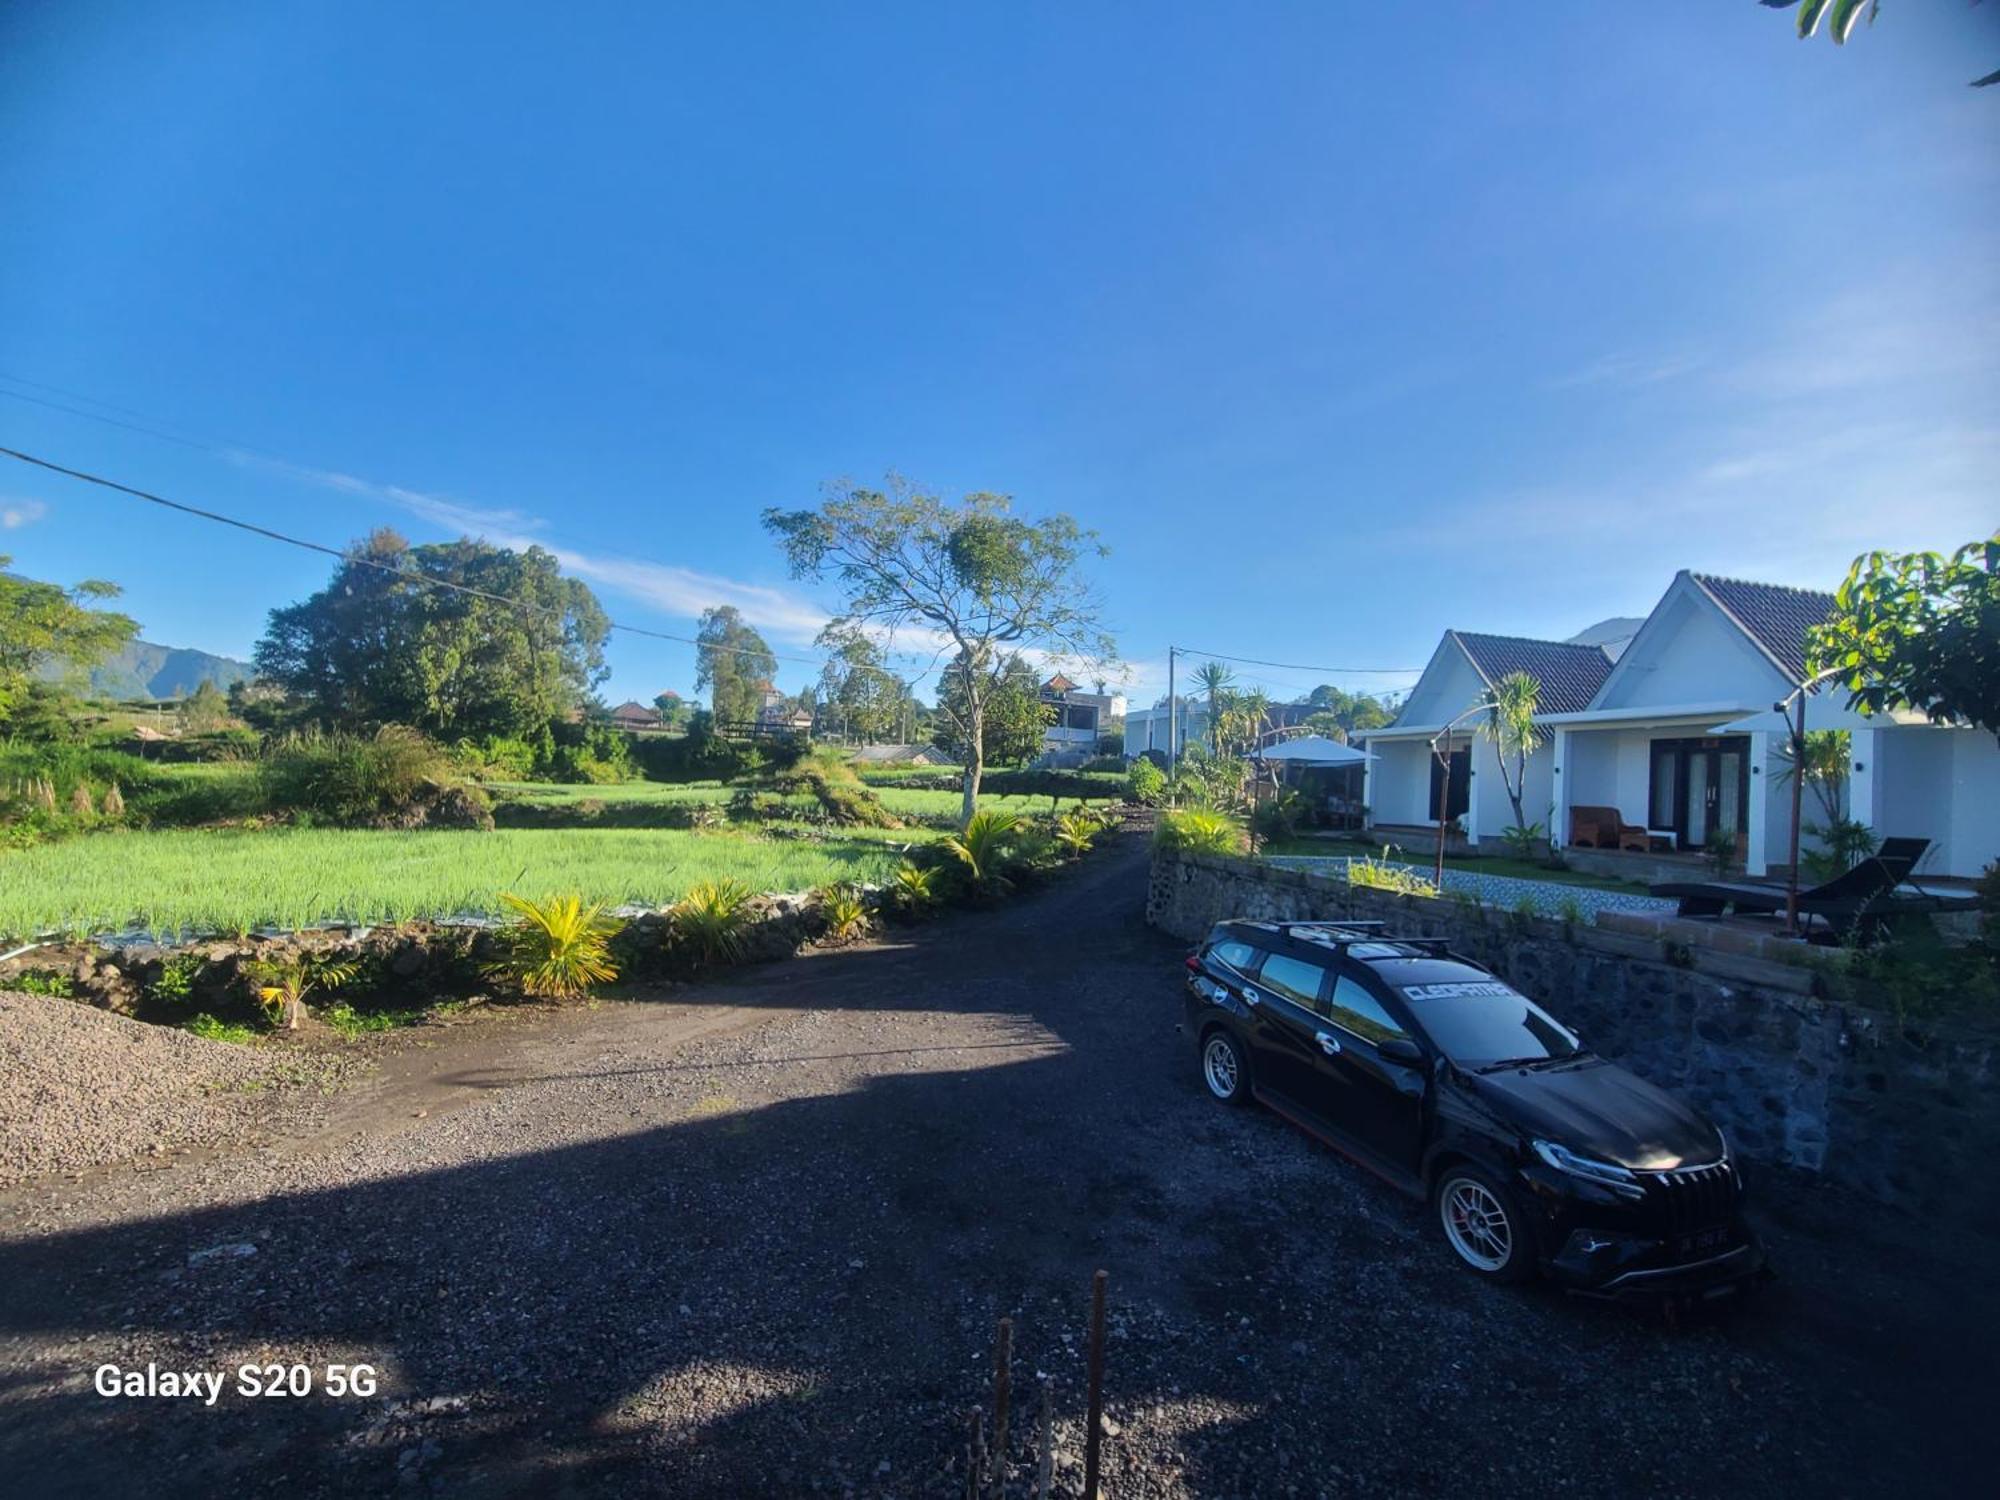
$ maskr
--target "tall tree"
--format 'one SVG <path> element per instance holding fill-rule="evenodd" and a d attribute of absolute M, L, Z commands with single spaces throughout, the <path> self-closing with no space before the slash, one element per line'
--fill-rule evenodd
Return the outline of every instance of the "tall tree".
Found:
<path fill-rule="evenodd" d="M 1513 809 L 1515 828 L 1529 827 L 1524 808 L 1525 762 L 1542 743 L 1543 731 L 1534 721 L 1539 709 L 1539 681 L 1529 673 L 1519 671 L 1506 675 L 1490 688 L 1481 706 L 1487 711 L 1477 722 L 1478 732 L 1492 743 L 1503 784 Z"/>
<path fill-rule="evenodd" d="M 0 554 L 0 725 L 8 722 L 27 699 L 38 673 L 57 663 L 67 672 L 85 672 L 123 646 L 135 636 L 138 624 L 125 614 L 96 609 L 95 604 L 119 596 L 118 586 L 99 580 L 86 580 L 70 588 L 18 577 L 6 571 L 13 559 Z"/>
<path fill-rule="evenodd" d="M 1757 0 L 1765 8 L 1795 10 L 1797 36 L 1802 40 L 1810 39 L 1818 30 L 1822 22 L 1826 22 L 1829 36 L 1835 44 L 1844 44 L 1864 18 L 1871 27 L 1879 12 L 1880 0 Z M 2000 83 L 2000 70 L 1971 81 L 1971 87 L 1985 87 Z"/>
<path fill-rule="evenodd" d="M 1849 691 L 1849 706 L 1873 713 L 1911 707 L 1939 723 L 1962 720 L 2000 736 L 2000 532 L 1993 537 L 1961 547 L 1947 559 L 1935 553 L 1871 552 L 1856 560 L 1837 592 L 1832 616 L 1808 632 L 1808 671 L 1834 671 Z"/>
<path fill-rule="evenodd" d="M 1352 693 L 1332 684 L 1320 684 L 1303 700 L 1315 709 L 1306 722 L 1314 731 L 1344 741 L 1354 732 L 1381 727 L 1387 724 L 1391 717 L 1381 699 L 1365 693 Z"/>
<path fill-rule="evenodd" d="M 710 689 L 712 713 L 719 726 L 737 725 L 755 721 L 762 706 L 764 689 L 776 674 L 777 658 L 760 634 L 744 620 L 735 606 L 722 605 L 703 611 L 697 632 L 697 690 Z"/>
<path fill-rule="evenodd" d="M 1022 764 L 1041 752 L 1046 729 L 1053 720 L 1054 708 L 1040 697 L 1040 678 L 1021 657 L 1008 655 L 989 688 L 981 719 L 983 735 L 975 756 L 982 765 Z M 974 748 L 964 735 L 971 718 L 962 674 L 946 672 L 932 729 L 934 745 L 964 765 L 973 764 Z"/>
<path fill-rule="evenodd" d="M 888 669 L 880 646 L 867 634 L 856 632 L 836 643 L 829 641 L 830 655 L 821 675 L 819 700 L 822 712 L 849 738 L 871 743 L 889 738 L 904 721 L 908 685 Z"/>
<path fill-rule="evenodd" d="M 525 734 L 578 706 L 604 678 L 608 620 L 586 584 L 563 576 L 554 555 L 537 546 L 520 553 L 470 539 L 414 547 L 386 528 L 359 542 L 337 567 L 327 587 L 298 604 L 273 611 L 254 657 L 259 675 L 309 703 L 322 718 L 348 725 L 404 723 L 443 737 Z"/>
<path fill-rule="evenodd" d="M 1233 686 L 1234 674 L 1229 666 L 1219 661 L 1211 660 L 1203 663 L 1195 672 L 1194 679 L 1196 687 L 1207 698 L 1208 710 L 1209 742 L 1213 753 L 1223 754 L 1222 719 L 1226 698 Z"/>
<path fill-rule="evenodd" d="M 837 581 L 845 593 L 844 606 L 822 638 L 836 643 L 859 629 L 884 632 L 892 641 L 897 631 L 914 627 L 948 657 L 939 713 L 955 691 L 952 734 L 966 749 L 961 819 L 968 823 L 976 810 L 983 768 L 987 707 L 1003 683 L 1007 657 L 1027 647 L 1092 661 L 1109 660 L 1115 648 L 1099 620 L 1100 606 L 1082 573 L 1083 558 L 1106 552 L 1094 536 L 1064 514 L 1031 523 L 1012 514 L 1008 497 L 976 492 L 955 503 L 892 475 L 882 491 L 833 486 L 817 509 L 766 510 L 763 522 L 784 549 L 795 577 Z"/>

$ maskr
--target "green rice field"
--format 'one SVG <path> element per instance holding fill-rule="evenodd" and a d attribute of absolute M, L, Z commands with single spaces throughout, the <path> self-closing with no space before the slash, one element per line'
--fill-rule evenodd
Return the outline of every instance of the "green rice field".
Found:
<path fill-rule="evenodd" d="M 190 829 L 95 834 L 0 855 L 0 938 L 126 930 L 224 932 L 263 926 L 295 927 L 336 919 L 363 923 L 493 912 L 502 889 L 537 897 L 572 891 L 602 902 L 664 905 L 700 881 L 732 876 L 759 890 L 798 890 L 842 880 L 880 881 L 894 868 L 909 834 L 860 830 L 821 842 L 773 839 L 736 833 L 627 829 L 507 829 L 492 832 Z"/>

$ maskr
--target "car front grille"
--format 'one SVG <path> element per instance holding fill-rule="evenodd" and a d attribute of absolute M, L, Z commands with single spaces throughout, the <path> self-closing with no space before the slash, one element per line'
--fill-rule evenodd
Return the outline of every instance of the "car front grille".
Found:
<path fill-rule="evenodd" d="M 1668 1233 L 1675 1236 L 1692 1235 L 1727 1224 L 1734 1215 L 1740 1188 L 1732 1165 L 1725 1160 L 1698 1167 L 1642 1174 L 1649 1184 L 1649 1199 L 1661 1209 Z"/>

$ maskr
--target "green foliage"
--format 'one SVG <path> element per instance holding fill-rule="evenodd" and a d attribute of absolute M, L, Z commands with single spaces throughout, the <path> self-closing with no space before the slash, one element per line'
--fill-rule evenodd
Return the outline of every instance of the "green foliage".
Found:
<path fill-rule="evenodd" d="M 1214 810 L 1191 808 L 1165 812 L 1159 817 L 1154 836 L 1154 849 L 1171 853 L 1225 855 L 1241 854 L 1248 845 L 1242 827 L 1229 815 Z"/>
<path fill-rule="evenodd" d="M 37 673 L 55 664 L 73 673 L 85 671 L 119 649 L 136 634 L 137 624 L 130 617 L 94 608 L 98 602 L 116 597 L 120 591 L 115 585 L 92 579 L 68 588 L 18 577 L 6 571 L 13 559 L 0 554 L 0 728 L 19 728 L 12 722 L 29 701 Z"/>
<path fill-rule="evenodd" d="M 1513 857 L 1523 861 L 1533 861 L 1537 856 L 1548 831 L 1546 823 L 1537 822 L 1526 824 L 1513 824 L 1503 829 L 1501 836 Z"/>
<path fill-rule="evenodd" d="M 814 893 L 820 916 L 825 926 L 827 940 L 837 943 L 853 941 L 865 935 L 870 923 L 870 913 L 859 889 L 852 884 L 843 883 L 821 888 Z"/>
<path fill-rule="evenodd" d="M 1709 832 L 1703 844 L 1704 852 L 1717 876 L 1726 877 L 1737 864 L 1737 833 L 1733 828 L 1717 827 Z"/>
<path fill-rule="evenodd" d="M 822 746 L 771 778 L 770 787 L 782 796 L 810 795 L 828 821 L 836 826 L 892 828 L 900 826 L 898 819 L 885 808 L 879 798 L 859 779 L 846 755 Z"/>
<path fill-rule="evenodd" d="M 886 741 L 914 719 L 913 702 L 907 683 L 887 669 L 882 649 L 873 636 L 856 631 L 839 640 L 825 641 L 830 653 L 819 682 L 820 725 L 823 732 L 838 732 L 852 742 Z"/>
<path fill-rule="evenodd" d="M 1845 730 L 1808 730 L 1804 738 L 1804 771 L 1806 788 L 1811 790 L 1829 822 L 1841 817 L 1841 793 L 1847 782 L 1852 755 L 1851 734 Z M 1772 774 L 1778 784 L 1788 784 L 1795 771 L 1792 752 L 1792 737 L 1788 735 L 1777 744 Z"/>
<path fill-rule="evenodd" d="M 1266 841 L 1289 839 L 1296 835 L 1305 811 L 1304 800 L 1297 791 L 1281 789 L 1257 804 L 1252 815 L 1251 824 L 1259 839 Z"/>
<path fill-rule="evenodd" d="M 845 596 L 842 610 L 822 635 L 829 644 L 908 626 L 949 636 L 958 647 L 941 696 L 958 695 L 949 711 L 941 700 L 938 717 L 967 767 L 962 815 L 968 821 L 976 809 L 988 742 L 987 707 L 995 691 L 1006 692 L 1008 657 L 1030 647 L 1060 655 L 1103 660 L 1115 649 L 1099 621 L 1100 604 L 1080 572 L 1086 554 L 1104 555 L 1096 537 L 1062 514 L 1032 523 L 1013 515 L 1006 496 L 975 492 L 955 504 L 892 475 L 881 491 L 852 488 L 831 490 L 816 509 L 766 510 L 763 523 L 784 550 L 794 577 L 836 582 Z"/>
<path fill-rule="evenodd" d="M 1305 727 L 1314 733 L 1345 742 L 1354 732 L 1382 727 L 1390 722 L 1393 715 L 1380 698 L 1366 693 L 1350 692 L 1331 684 L 1320 684 L 1305 700 L 1314 710 L 1304 721 Z"/>
<path fill-rule="evenodd" d="M 252 960 L 244 965 L 244 973 L 255 984 L 259 999 L 275 1025 L 282 1023 L 287 1029 L 295 1029 L 304 1010 L 306 997 L 313 992 L 338 988 L 352 981 L 359 969 L 355 963 L 312 952 L 299 952 L 274 958 Z"/>
<path fill-rule="evenodd" d="M 344 826 L 418 826 L 450 795 L 458 813 L 451 821 L 490 824 L 490 805 L 478 788 L 459 783 L 452 762 L 441 748 L 416 731 L 400 725 L 387 725 L 371 736 L 310 731 L 289 735 L 272 746 L 262 764 L 262 781 L 270 806 L 308 815 L 312 820 Z"/>
<path fill-rule="evenodd" d="M 1564 896 L 1558 904 L 1558 915 L 1567 930 L 1572 932 L 1579 927 L 1589 925 L 1594 921 L 1594 917 L 1586 911 L 1577 896 Z"/>
<path fill-rule="evenodd" d="M 753 915 L 750 905 L 755 895 L 750 886 L 732 877 L 697 884 L 671 909 L 673 942 L 703 963 L 733 963 L 742 959 L 745 935 Z"/>
<path fill-rule="evenodd" d="M 989 808 L 977 812 L 962 830 L 944 841 L 944 846 L 966 869 L 975 888 L 982 891 L 1002 890 L 1008 885 L 1007 867 L 1023 834 L 1022 818 L 1013 812 Z"/>
<path fill-rule="evenodd" d="M 1839 589 L 1832 618 L 1808 631 L 1808 666 L 1811 671 L 1834 670 L 1849 691 L 1849 705 L 1870 712 L 1913 707 L 1938 723 L 1965 721 L 2000 737 L 2000 532 L 1990 539 L 1961 546 L 1948 560 L 1935 553 L 1894 554 L 1874 551 L 1856 560 Z"/>
<path fill-rule="evenodd" d="M 252 1044 L 259 1040 L 258 1035 L 251 1027 L 238 1024 L 226 1023 L 203 1011 L 185 1022 L 185 1030 L 204 1040 L 234 1044 Z"/>
<path fill-rule="evenodd" d="M 1389 849 L 1385 846 L 1381 859 L 1363 857 L 1349 860 L 1346 871 L 1349 885 L 1384 890 L 1403 895 L 1434 897 L 1440 895 L 1437 885 L 1414 870 L 1388 862 Z"/>
<path fill-rule="evenodd" d="M 1795 8 L 1796 33 L 1799 39 L 1806 40 L 1816 33 L 1822 21 L 1828 21 L 1828 33 L 1835 44 L 1845 44 L 1864 16 L 1872 27 L 1879 10 L 1881 0 L 1757 0 L 1761 6 L 1774 9 Z M 1987 87 L 2000 83 L 2000 69 L 1971 81 L 1972 87 Z"/>
<path fill-rule="evenodd" d="M 529 735 L 575 708 L 603 677 L 608 620 L 586 584 L 563 577 L 554 555 L 537 546 L 520 553 L 470 539 L 414 547 L 386 528 L 361 541 L 338 566 L 328 586 L 301 603 L 273 611 L 254 658 L 259 675 L 310 706 L 314 714 L 344 729 L 362 729 L 389 723 L 413 725 L 440 737 Z M 427 585 L 419 579 L 479 590 L 492 599 Z"/>
<path fill-rule="evenodd" d="M 1131 801 L 1147 806 L 1157 806 L 1165 801 L 1168 783 L 1165 771 L 1151 759 L 1142 757 L 1133 762 L 1127 773 L 1127 795 Z"/>
<path fill-rule="evenodd" d="M 995 669 L 968 668 L 962 657 L 943 673 L 933 736 L 937 748 L 964 764 L 973 759 L 967 727 L 972 721 L 974 697 L 979 699 L 983 728 L 980 761 L 982 766 L 1023 764 L 1039 755 L 1055 710 L 1040 698 L 1041 678 L 1019 655 L 1007 655 Z"/>
<path fill-rule="evenodd" d="M 1478 734 L 1492 744 L 1505 791 L 1511 803 L 1516 826 L 1528 825 L 1523 805 L 1526 761 L 1543 742 L 1545 734 L 1535 721 L 1539 708 L 1540 682 L 1529 673 L 1518 671 L 1508 674 L 1491 686 L 1482 702 L 1485 712 L 1476 722 Z"/>
<path fill-rule="evenodd" d="M 767 643 L 734 606 L 724 605 L 704 610 L 697 631 L 697 689 L 710 691 L 713 720 L 731 727 L 755 721 L 762 707 L 762 689 L 776 674 L 777 662 Z"/>
<path fill-rule="evenodd" d="M 74 998 L 76 993 L 73 979 L 69 974 L 53 970 L 26 970 L 0 981 L 0 989 L 10 989 L 20 993 L 55 998 Z"/>
<path fill-rule="evenodd" d="M 205 961 L 200 955 L 192 953 L 175 953 L 167 956 L 162 962 L 160 973 L 148 989 L 154 999 L 172 1005 L 185 1004 L 192 998 L 196 981 L 205 965 Z"/>
<path fill-rule="evenodd" d="M 1089 852 L 1103 827 L 1101 820 L 1093 813 L 1079 807 L 1062 815 L 1057 821 L 1054 832 L 1055 840 L 1069 857 L 1079 858 Z"/>
<path fill-rule="evenodd" d="M 1172 795 L 1185 807 L 1222 813 L 1235 813 L 1244 806 L 1249 769 L 1245 761 L 1232 756 L 1215 756 L 1197 746 L 1185 753 L 1176 772 Z"/>
<path fill-rule="evenodd" d="M 602 904 L 586 903 L 574 893 L 537 902 L 508 891 L 501 894 L 500 901 L 517 919 L 503 932 L 504 957 L 489 968 L 491 977 L 514 983 L 529 996 L 570 1001 L 586 997 L 593 986 L 615 980 L 617 971 L 609 955 L 609 943 L 619 924 L 605 915 Z"/>
<path fill-rule="evenodd" d="M 320 1011 L 319 1019 L 351 1041 L 365 1034 L 378 1033 L 414 1025 L 424 1019 L 426 1012 L 423 1008 L 359 1011 L 343 1001 Z"/>
<path fill-rule="evenodd" d="M 889 886 L 889 900 L 896 911 L 908 917 L 918 917 L 932 909 L 939 901 L 938 872 L 935 868 L 920 866 L 905 859 L 893 872 Z"/>
<path fill-rule="evenodd" d="M 1859 821 L 1837 818 L 1826 824 L 1807 823 L 1804 830 L 1821 845 L 1819 851 L 1807 851 L 1801 855 L 1802 872 L 1814 883 L 1826 880 L 1845 872 L 1876 851 L 1879 841 L 1873 829 Z"/>

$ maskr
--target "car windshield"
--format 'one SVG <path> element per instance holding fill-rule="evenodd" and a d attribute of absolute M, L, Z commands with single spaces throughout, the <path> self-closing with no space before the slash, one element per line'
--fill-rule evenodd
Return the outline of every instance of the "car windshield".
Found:
<path fill-rule="evenodd" d="M 1536 1063 L 1563 1060 L 1580 1052 L 1578 1039 L 1533 1003 L 1496 978 L 1458 964 L 1417 961 L 1392 977 L 1400 994 L 1425 1032 L 1446 1056 L 1463 1067 L 1478 1068 L 1503 1063 Z"/>

